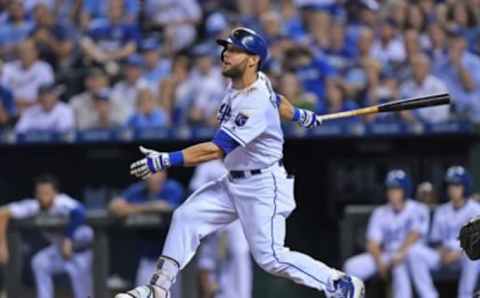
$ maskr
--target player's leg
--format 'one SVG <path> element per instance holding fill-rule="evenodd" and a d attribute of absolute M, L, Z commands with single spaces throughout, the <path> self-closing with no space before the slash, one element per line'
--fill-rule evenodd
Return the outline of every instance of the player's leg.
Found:
<path fill-rule="evenodd" d="M 410 274 L 411 273 L 414 286 L 420 298 L 438 298 L 439 296 L 432 279 L 431 270 L 437 269 L 440 265 L 440 256 L 437 251 L 425 245 L 419 244 L 410 248 L 410 249 L 407 255 L 407 263 Z"/>
<path fill-rule="evenodd" d="M 150 282 L 154 287 L 149 286 L 145 287 L 139 287 L 129 292 L 129 294 L 118 294 L 116 298 L 148 297 L 152 291 L 156 291 L 158 297 L 166 297 L 171 286 L 174 282 L 179 271 L 185 267 L 194 255 L 200 243 L 200 240 L 215 231 L 227 225 L 236 219 L 237 215 L 233 204 L 227 193 L 224 178 L 219 180 L 209 183 L 195 192 L 179 207 L 174 212 L 162 254 L 158 261 L 156 270 Z"/>
<path fill-rule="evenodd" d="M 470 260 L 464 255 L 461 259 L 461 274 L 459 282 L 458 291 L 458 298 L 467 298 L 473 297 L 473 295 L 477 281 L 478 275 L 480 271 L 480 261 L 474 261 Z"/>
<path fill-rule="evenodd" d="M 240 221 L 236 221 L 227 227 L 225 231 L 228 239 L 228 246 L 229 256 L 226 264 L 228 267 L 226 271 L 226 275 L 223 279 L 223 284 L 220 285 L 225 295 L 221 297 L 230 298 L 252 298 L 252 280 L 253 276 L 250 252 Z"/>
<path fill-rule="evenodd" d="M 392 292 L 394 298 L 412 298 L 412 287 L 409 273 L 407 263 L 403 262 L 395 266 L 391 269 L 392 275 Z"/>
<path fill-rule="evenodd" d="M 344 267 L 344 271 L 349 275 L 353 275 L 365 281 L 375 274 L 377 272 L 377 268 L 374 259 L 372 255 L 368 253 L 364 253 L 350 258 L 346 260 Z"/>
<path fill-rule="evenodd" d="M 31 264 L 36 286 L 37 294 L 37 298 L 53 298 L 54 292 L 53 282 L 52 275 L 57 271 L 61 270 L 61 264 L 59 264 L 60 258 L 60 253 L 57 247 L 53 245 L 48 247 L 41 250 L 34 255 L 32 259 Z"/>
<path fill-rule="evenodd" d="M 244 179 L 235 179 L 228 185 L 235 198 L 235 204 L 254 259 L 261 268 L 275 275 L 288 278 L 297 283 L 323 291 L 342 291 L 346 287 L 355 292 L 353 298 L 362 297 L 363 286 L 360 280 L 352 281 L 349 277 L 345 277 L 342 273 L 304 254 L 290 250 L 284 246 L 286 226 L 286 219 L 296 206 L 293 195 L 293 186 L 294 182 L 292 178 L 287 178 L 286 173 L 281 168 L 268 173 L 259 175 Z"/>
<path fill-rule="evenodd" d="M 71 257 L 73 258 L 65 262 L 65 270 L 70 278 L 72 288 L 75 298 L 93 297 L 93 291 L 92 268 L 93 253 L 90 249 L 82 252 L 76 253 Z"/>
<path fill-rule="evenodd" d="M 138 287 L 149 283 L 153 274 L 156 272 L 157 261 L 152 259 L 146 258 L 145 257 L 140 259 L 139 264 L 137 269 L 136 280 L 135 284 Z M 170 290 L 172 298 L 181 298 L 181 274 L 178 274 L 175 281 Z"/>

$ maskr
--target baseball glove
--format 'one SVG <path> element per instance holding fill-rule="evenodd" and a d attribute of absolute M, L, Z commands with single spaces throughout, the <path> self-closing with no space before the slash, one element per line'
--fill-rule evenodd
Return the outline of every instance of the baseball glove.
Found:
<path fill-rule="evenodd" d="M 480 216 L 472 219 L 462 227 L 458 236 L 461 246 L 467 255 L 471 260 L 476 260 L 480 259 Z"/>

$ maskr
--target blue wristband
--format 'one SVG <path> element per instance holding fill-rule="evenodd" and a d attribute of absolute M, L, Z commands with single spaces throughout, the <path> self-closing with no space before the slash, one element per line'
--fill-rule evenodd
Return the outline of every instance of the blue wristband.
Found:
<path fill-rule="evenodd" d="M 183 152 L 181 151 L 177 151 L 169 153 L 170 164 L 172 167 L 179 166 L 183 166 L 184 164 L 184 159 Z"/>
<path fill-rule="evenodd" d="M 297 122 L 300 120 L 301 116 L 301 111 L 300 109 L 295 107 L 294 110 L 294 114 L 292 120 L 292 121 Z"/>

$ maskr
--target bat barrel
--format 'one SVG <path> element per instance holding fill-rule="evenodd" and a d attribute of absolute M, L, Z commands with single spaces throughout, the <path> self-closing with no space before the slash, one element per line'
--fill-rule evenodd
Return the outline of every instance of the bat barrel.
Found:
<path fill-rule="evenodd" d="M 407 99 L 389 102 L 378 106 L 380 112 L 387 112 L 407 110 L 415 109 L 424 107 L 428 107 L 449 104 L 450 102 L 450 97 L 448 93 L 439 94 L 421 97 Z"/>

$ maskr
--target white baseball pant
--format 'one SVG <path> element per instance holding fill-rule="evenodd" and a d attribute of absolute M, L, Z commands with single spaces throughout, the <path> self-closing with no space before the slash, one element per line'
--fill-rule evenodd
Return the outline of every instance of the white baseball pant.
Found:
<path fill-rule="evenodd" d="M 294 193 L 294 179 L 288 177 L 284 168 L 276 164 L 260 174 L 244 178 L 232 179 L 227 176 L 207 184 L 192 194 L 189 199 L 174 211 L 170 228 L 162 254 L 177 261 L 181 269 L 185 267 L 195 253 L 202 239 L 208 235 L 224 227 L 235 220 L 239 219 L 254 259 L 259 266 L 271 274 L 288 278 L 297 283 L 320 290 L 331 287 L 332 279 L 338 278 L 338 272 L 306 255 L 289 250 L 284 244 L 286 219 L 295 208 Z"/>
<path fill-rule="evenodd" d="M 349 258 L 345 264 L 344 269 L 347 274 L 356 276 L 365 281 L 377 273 L 377 267 L 373 256 L 369 253 L 365 253 Z M 393 298 L 412 298 L 412 288 L 406 260 L 405 262 L 394 267 L 391 271 L 392 276 Z M 383 253 L 382 256 L 383 261 L 388 264 L 391 260 L 393 254 Z"/>
<path fill-rule="evenodd" d="M 431 271 L 440 269 L 442 265 L 440 253 L 434 249 L 424 245 L 420 245 L 411 250 L 408 261 L 414 283 L 415 289 L 421 298 L 438 298 L 439 296 L 432 279 Z M 480 261 L 470 261 L 464 254 L 459 261 L 449 266 L 453 269 L 458 269 L 460 272 L 460 278 L 458 288 L 458 298 L 472 298 L 480 269 Z"/>

